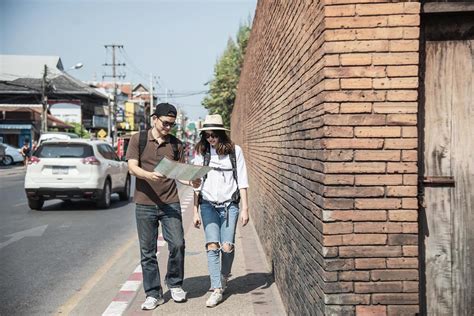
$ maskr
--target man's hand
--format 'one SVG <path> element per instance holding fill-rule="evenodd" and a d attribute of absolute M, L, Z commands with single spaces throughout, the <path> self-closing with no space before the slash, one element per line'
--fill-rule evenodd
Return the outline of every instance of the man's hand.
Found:
<path fill-rule="evenodd" d="M 201 220 L 198 212 L 195 209 L 193 219 L 193 223 L 194 227 L 199 229 L 201 224 Z"/>
<path fill-rule="evenodd" d="M 199 188 L 201 184 L 201 182 L 202 182 L 200 178 L 193 180 L 190 181 L 190 185 L 194 188 Z"/>
<path fill-rule="evenodd" d="M 155 172 L 148 172 L 146 179 L 148 180 L 155 181 L 159 180 L 160 178 L 164 178 L 164 177 L 161 173 Z"/>
<path fill-rule="evenodd" d="M 248 207 L 243 207 L 241 211 L 240 210 L 240 215 L 242 226 L 246 226 L 249 221 L 249 218 Z"/>

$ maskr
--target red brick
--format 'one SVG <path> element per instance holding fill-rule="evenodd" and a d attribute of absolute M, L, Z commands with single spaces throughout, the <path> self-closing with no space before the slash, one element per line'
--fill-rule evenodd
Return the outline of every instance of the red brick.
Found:
<path fill-rule="evenodd" d="M 414 221 L 416 222 L 418 218 L 418 214 L 417 210 L 389 210 L 389 220 L 394 221 Z"/>
<path fill-rule="evenodd" d="M 357 150 L 356 149 L 354 159 L 355 157 L 355 161 L 399 161 L 400 159 L 400 151 L 398 150 Z"/>
<path fill-rule="evenodd" d="M 355 5 L 335 5 L 333 6 L 325 6 L 325 16 L 330 17 L 335 17 L 340 16 L 338 17 L 347 16 L 354 16 L 355 14 Z"/>
<path fill-rule="evenodd" d="M 385 173 L 385 163 L 375 163 L 377 162 L 365 163 L 361 162 L 357 163 L 342 162 L 340 163 L 325 163 L 325 172 L 328 173 Z"/>
<path fill-rule="evenodd" d="M 407 126 L 402 128 L 402 137 L 417 137 L 418 135 L 418 131 L 416 126 Z"/>
<path fill-rule="evenodd" d="M 394 293 L 403 291 L 403 286 L 401 281 L 390 281 L 388 282 L 355 282 L 354 287 L 354 292 L 357 293 Z"/>
<path fill-rule="evenodd" d="M 388 186 L 387 189 L 387 196 L 390 197 L 409 197 L 411 196 L 416 197 L 417 195 L 417 187 L 415 186 Z"/>
<path fill-rule="evenodd" d="M 370 15 L 368 16 L 374 15 L 379 16 L 377 15 L 397 14 L 401 14 L 405 13 L 404 3 L 380 3 L 378 4 L 360 4 L 356 5 L 356 11 L 357 15 L 361 16 Z"/>
<path fill-rule="evenodd" d="M 407 77 L 405 78 L 374 78 L 373 81 L 373 88 L 376 89 L 403 89 L 418 88 L 418 78 L 416 77 Z"/>
<path fill-rule="evenodd" d="M 324 136 L 327 137 L 353 137 L 354 133 L 353 132 L 353 127 L 337 126 L 326 126 L 323 128 Z"/>
<path fill-rule="evenodd" d="M 386 244 L 387 240 L 387 235 L 385 234 L 350 234 L 346 235 L 342 235 L 342 241 L 344 245 L 382 245 Z"/>
<path fill-rule="evenodd" d="M 380 125 L 385 125 L 386 120 L 385 119 L 385 115 L 377 114 L 378 115 L 356 114 L 342 114 L 340 115 L 325 115 L 324 120 L 325 124 L 330 125 L 358 126 L 365 125 L 369 125 L 373 126 Z"/>
<path fill-rule="evenodd" d="M 416 102 L 375 102 L 373 106 L 374 113 L 388 113 L 386 114 L 395 113 L 401 113 L 405 115 L 391 115 L 387 116 L 387 124 L 390 125 L 398 125 L 394 123 L 400 122 L 405 124 L 398 124 L 401 125 L 408 125 L 405 123 L 413 123 L 413 115 L 407 115 L 403 113 L 417 113 L 418 105 Z M 416 120 L 416 114 L 415 117 Z"/>
<path fill-rule="evenodd" d="M 407 209 L 414 209 L 418 208 L 418 199 L 416 198 L 403 198 L 402 201 L 402 208 Z"/>
<path fill-rule="evenodd" d="M 341 89 L 371 89 L 372 87 L 372 79 L 368 78 L 360 78 L 358 79 L 341 79 Z"/>
<path fill-rule="evenodd" d="M 387 267 L 390 268 L 410 268 L 417 269 L 418 267 L 418 259 L 416 258 L 390 258 L 388 259 L 387 260 Z"/>
<path fill-rule="evenodd" d="M 418 255 L 418 246 L 402 246 L 402 250 L 403 256 L 410 257 L 417 257 Z"/>
<path fill-rule="evenodd" d="M 345 294 L 329 294 L 324 296 L 324 303 L 326 304 L 351 305 L 358 304 L 362 304 L 366 305 L 370 303 L 370 295 L 366 294 L 347 294 L 343 293 Z"/>
<path fill-rule="evenodd" d="M 418 314 L 419 312 L 419 307 L 416 305 L 396 305 L 392 306 L 388 306 L 388 315 L 391 316 L 402 316 L 400 315 L 407 316 L 414 316 Z"/>
<path fill-rule="evenodd" d="M 379 197 L 384 195 L 384 187 L 369 187 L 371 188 L 364 187 L 327 187 L 324 191 L 324 196 L 333 197 Z"/>
<path fill-rule="evenodd" d="M 370 275 L 368 271 L 346 271 L 342 272 L 339 272 L 339 280 L 344 281 L 369 281 L 370 277 Z"/>
<path fill-rule="evenodd" d="M 355 127 L 354 130 L 354 135 L 357 137 L 387 137 L 385 138 L 394 137 L 400 137 L 401 135 L 401 128 L 399 127 Z"/>
<path fill-rule="evenodd" d="M 354 232 L 359 233 L 401 233 L 402 231 L 402 224 L 398 223 L 388 222 L 389 223 L 379 222 L 362 222 L 360 223 L 354 223 Z"/>
<path fill-rule="evenodd" d="M 362 221 L 386 221 L 387 219 L 386 211 L 375 211 L 360 210 L 356 211 L 323 211 L 323 221 L 327 222 L 332 221 L 355 221 L 353 222 Z"/>
<path fill-rule="evenodd" d="M 418 302 L 419 298 L 417 293 L 401 293 L 393 294 L 385 293 L 383 294 L 373 294 L 372 297 L 372 302 L 375 304 L 418 304 Z"/>
<path fill-rule="evenodd" d="M 336 138 L 334 139 L 326 139 L 322 141 L 323 148 L 330 149 L 355 149 L 364 148 L 362 149 L 370 148 L 374 149 L 378 148 L 382 148 L 385 140 L 379 139 L 342 139 Z"/>
<path fill-rule="evenodd" d="M 420 24 L 420 16 L 415 14 L 416 15 L 392 15 L 388 16 L 388 26 L 419 26 Z"/>
<path fill-rule="evenodd" d="M 388 115 L 387 116 L 387 125 L 416 125 L 417 123 L 417 118 L 416 114 L 390 114 Z"/>
<path fill-rule="evenodd" d="M 403 150 L 402 153 L 402 160 L 405 161 L 416 162 L 418 159 L 418 151 L 414 150 Z"/>
<path fill-rule="evenodd" d="M 344 175 L 330 174 L 326 174 L 328 175 L 324 175 L 323 183 L 326 185 L 350 185 L 354 184 L 355 179 L 354 175 Z"/>
<path fill-rule="evenodd" d="M 355 205 L 356 209 L 392 209 L 401 208 L 401 200 L 399 199 L 390 199 L 384 198 L 386 199 L 356 199 L 355 201 Z"/>
<path fill-rule="evenodd" d="M 418 270 L 414 269 L 391 269 L 389 270 L 375 270 L 371 271 L 371 280 L 376 281 L 394 281 L 401 280 L 399 281 L 414 280 L 418 280 L 419 276 Z"/>
<path fill-rule="evenodd" d="M 343 234 L 352 233 L 353 231 L 353 223 L 337 222 L 335 223 L 323 223 L 323 234 Z"/>
<path fill-rule="evenodd" d="M 340 112 L 343 113 L 370 113 L 372 109 L 372 104 L 370 103 L 342 103 L 340 106 Z"/>
<path fill-rule="evenodd" d="M 388 91 L 387 92 L 387 101 L 416 101 L 418 98 L 418 92 L 415 90 L 390 90 Z"/>
<path fill-rule="evenodd" d="M 418 183 L 418 175 L 412 174 L 407 174 L 403 175 L 403 184 L 406 185 L 417 185 Z"/>
<path fill-rule="evenodd" d="M 402 255 L 402 250 L 400 246 L 339 246 L 339 256 L 342 258 L 354 258 L 375 257 L 398 257 Z"/>
<path fill-rule="evenodd" d="M 419 289 L 419 282 L 417 281 L 403 281 L 403 292 L 418 293 Z"/>
<path fill-rule="evenodd" d="M 369 258 L 367 259 L 355 259 L 355 268 L 358 269 L 364 269 L 362 270 L 371 269 L 381 269 L 386 268 L 386 259 L 384 258 Z"/>
<path fill-rule="evenodd" d="M 418 223 L 402 223 L 402 232 L 404 233 L 408 233 L 417 234 L 419 232 L 418 229 Z"/>
<path fill-rule="evenodd" d="M 340 57 L 340 61 L 341 65 L 345 66 L 360 65 L 371 65 L 372 61 L 372 57 L 371 54 L 363 53 L 353 53 L 349 54 L 341 54 Z M 353 36 L 355 37 L 355 31 L 353 30 L 349 30 L 351 31 Z"/>
<path fill-rule="evenodd" d="M 401 163 L 389 162 L 387 164 L 387 172 L 390 173 L 416 173 L 418 170 L 416 162 L 405 162 Z"/>
<path fill-rule="evenodd" d="M 360 306 L 356 306 L 356 316 L 386 316 L 387 314 L 387 307 L 385 306 L 364 306 L 358 305 Z"/>
<path fill-rule="evenodd" d="M 418 51 L 419 49 L 419 42 L 418 38 L 413 40 L 390 40 L 389 45 L 389 50 L 392 52 L 409 52 Z"/>
<path fill-rule="evenodd" d="M 408 66 L 400 65 L 396 65 L 392 66 L 387 66 L 386 71 L 388 77 L 401 77 L 414 76 L 418 76 L 418 66 L 412 65 Z"/>
<path fill-rule="evenodd" d="M 418 235 L 414 234 L 389 234 L 389 238 L 388 243 L 390 245 L 417 245 L 418 243 Z"/>
<path fill-rule="evenodd" d="M 397 175 L 393 174 L 395 175 L 356 175 L 355 178 L 355 184 L 358 185 L 395 185 L 402 184 L 403 180 L 402 175 Z"/>
<path fill-rule="evenodd" d="M 400 53 L 395 52 L 391 53 L 379 53 L 373 54 L 372 58 L 374 66 L 385 65 L 418 65 L 419 57 L 418 53 L 410 52 L 404 52 Z M 409 76 L 414 74 L 406 74 L 403 76 Z"/>

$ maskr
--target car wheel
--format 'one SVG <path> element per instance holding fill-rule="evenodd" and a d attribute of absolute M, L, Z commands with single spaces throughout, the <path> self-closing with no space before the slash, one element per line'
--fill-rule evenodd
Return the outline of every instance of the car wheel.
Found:
<path fill-rule="evenodd" d="M 97 202 L 97 206 L 100 208 L 106 209 L 110 207 L 111 203 L 111 185 L 109 180 L 106 180 L 101 195 L 98 200 Z"/>
<path fill-rule="evenodd" d="M 119 193 L 120 200 L 123 201 L 128 201 L 130 197 L 130 186 L 131 180 L 129 175 L 128 174 L 125 183 L 125 185 L 123 191 Z"/>
<path fill-rule="evenodd" d="M 41 210 L 43 206 L 44 202 L 44 200 L 42 199 L 32 199 L 28 198 L 28 204 L 30 208 L 30 209 L 35 210 Z"/>
<path fill-rule="evenodd" d="M 13 164 L 14 160 L 13 160 L 12 156 L 7 155 L 5 156 L 4 156 L 3 160 L 3 164 L 6 166 L 8 166 L 12 164 Z"/>

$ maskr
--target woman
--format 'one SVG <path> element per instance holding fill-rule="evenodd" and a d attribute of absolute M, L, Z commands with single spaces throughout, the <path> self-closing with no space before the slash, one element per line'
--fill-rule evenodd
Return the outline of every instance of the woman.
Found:
<path fill-rule="evenodd" d="M 193 164 L 200 165 L 208 165 L 213 168 L 202 180 L 201 187 L 195 190 L 194 201 L 194 216 L 193 223 L 196 228 L 200 227 L 202 218 L 205 233 L 207 254 L 212 293 L 206 302 L 206 307 L 214 307 L 222 301 L 224 292 L 234 259 L 235 230 L 239 216 L 244 227 L 249 221 L 247 194 L 248 182 L 245 162 L 241 148 L 233 143 L 227 135 L 220 115 L 208 115 L 201 130 L 201 138 L 196 147 L 197 154 Z M 243 205 L 239 211 L 239 199 Z M 201 219 L 199 213 L 199 207 L 201 212 Z"/>
<path fill-rule="evenodd" d="M 20 154 L 23 156 L 24 162 L 23 160 L 24 166 L 27 166 L 29 159 L 30 155 L 30 151 L 29 142 L 30 141 L 26 140 L 25 139 L 24 144 L 20 150 L 19 149 Z"/>

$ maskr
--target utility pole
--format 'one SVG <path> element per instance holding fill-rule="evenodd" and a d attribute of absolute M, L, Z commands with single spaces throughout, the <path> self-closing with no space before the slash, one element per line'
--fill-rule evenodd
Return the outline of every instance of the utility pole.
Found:
<path fill-rule="evenodd" d="M 152 120 L 151 115 L 153 112 L 154 103 L 153 96 L 153 75 L 154 74 L 150 73 L 150 111 L 148 116 L 146 112 L 145 115 L 149 121 L 147 125 L 150 127 L 151 127 L 152 123 L 151 125 Z"/>
<path fill-rule="evenodd" d="M 47 80 L 47 65 L 44 65 L 44 71 L 42 79 L 42 106 L 41 125 L 41 129 L 42 133 L 43 133 L 47 132 L 48 128 L 47 122 L 48 108 L 48 101 L 46 92 L 48 83 Z"/>
<path fill-rule="evenodd" d="M 112 145 L 114 145 L 116 141 L 117 135 L 116 117 L 118 101 L 117 103 L 117 85 L 116 78 L 125 78 L 125 75 L 118 75 L 117 77 L 116 70 L 116 66 L 125 66 L 125 63 L 116 63 L 116 49 L 123 48 L 123 45 L 111 44 L 103 46 L 107 49 L 112 47 L 112 64 L 105 63 L 103 66 L 112 66 L 112 75 L 103 75 L 103 79 L 106 77 L 113 77 L 113 94 L 112 113 L 109 113 L 109 116 L 111 116 L 111 122 L 112 130 L 109 130 L 109 135 L 112 139 Z"/>

